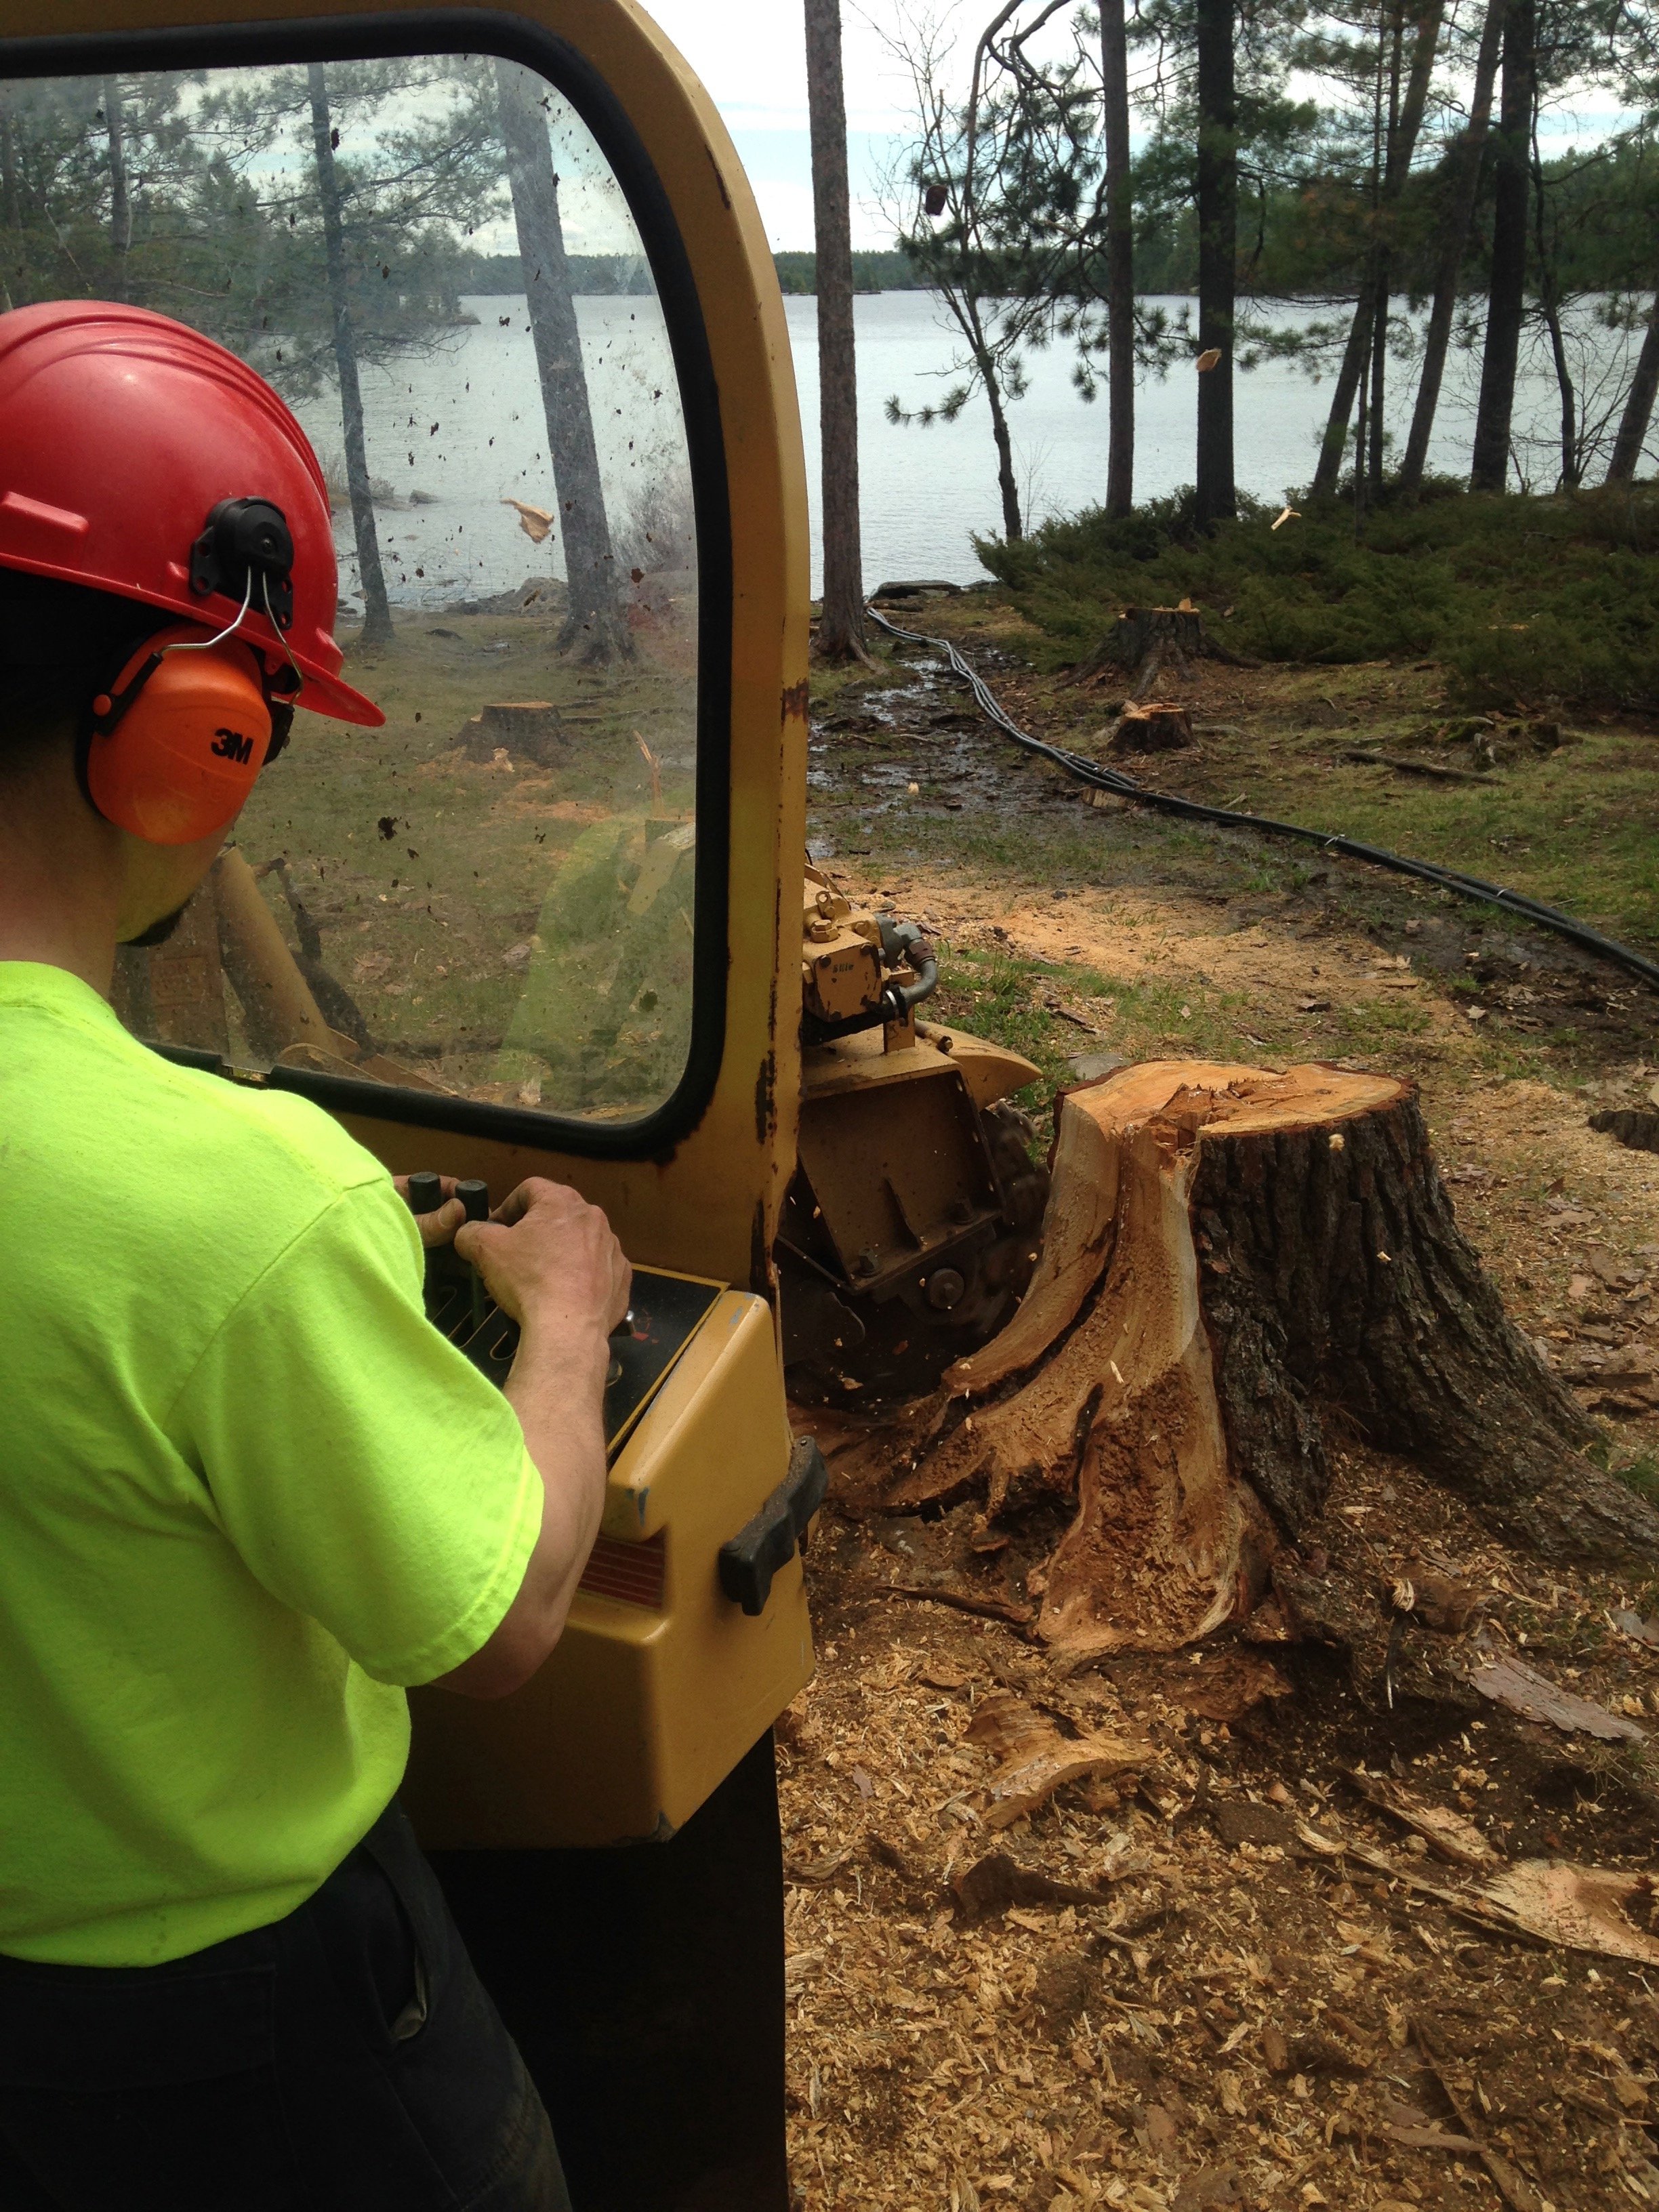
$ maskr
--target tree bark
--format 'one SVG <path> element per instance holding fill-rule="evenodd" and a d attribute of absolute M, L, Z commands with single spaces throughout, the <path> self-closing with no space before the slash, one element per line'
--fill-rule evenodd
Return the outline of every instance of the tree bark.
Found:
<path fill-rule="evenodd" d="M 341 192 L 334 157 L 334 137 L 324 64 L 313 63 L 308 69 L 308 87 L 331 316 L 333 347 L 340 393 L 343 448 L 364 610 L 360 643 L 369 648 L 385 647 L 394 635 L 381 561 L 367 454 L 357 355 L 348 292 Z"/>
<path fill-rule="evenodd" d="M 516 64 L 498 59 L 495 64 L 498 109 L 563 543 L 569 609 L 557 643 L 592 665 L 634 657 L 634 640 L 623 611 L 600 472 L 545 114 L 535 88 L 541 81 Z"/>
<path fill-rule="evenodd" d="M 1576 489 L 1582 478 L 1576 391 L 1567 356 L 1560 312 L 1560 293 L 1547 221 L 1547 184 L 1537 138 L 1535 110 L 1532 137 L 1530 176 L 1538 267 L 1539 304 L 1550 342 L 1553 367 L 1557 383 L 1560 412 L 1560 489 Z"/>
<path fill-rule="evenodd" d="M 817 316 L 819 368 L 823 598 L 815 648 L 820 659 L 866 660 L 861 561 L 859 454 L 849 184 L 842 66 L 840 0 L 805 0 L 805 38 L 815 222 Z"/>
<path fill-rule="evenodd" d="M 1659 286 L 1657 283 L 1643 341 L 1607 472 L 1608 483 L 1629 483 L 1633 479 L 1642 453 L 1659 386 Z"/>
<path fill-rule="evenodd" d="M 102 91 L 107 141 L 111 193 L 110 235 L 114 260 L 116 299 L 124 301 L 129 297 L 128 258 L 132 240 L 133 218 L 126 158 L 123 109 L 118 80 L 111 76 L 103 81 Z"/>
<path fill-rule="evenodd" d="M 1524 307 L 1529 188 L 1529 154 L 1536 90 L 1534 0 L 1510 0 L 1504 35 L 1500 116 L 1496 150 L 1493 232 L 1486 330 L 1469 484 L 1473 491 L 1502 492 L 1507 481 L 1515 384 Z"/>
<path fill-rule="evenodd" d="M 1106 291 L 1108 366 L 1109 447 L 1105 507 L 1109 518 L 1127 517 L 1133 510 L 1135 422 L 1133 236 L 1127 58 L 1124 0 L 1101 0 L 1100 16 L 1103 88 L 1103 116 L 1107 187 Z"/>
<path fill-rule="evenodd" d="M 1413 411 L 1398 480 L 1401 491 L 1413 501 L 1420 490 L 1448 350 L 1461 274 L 1477 200 L 1508 0 L 1490 0 L 1483 26 L 1468 123 L 1447 157 L 1439 255 L 1431 315 L 1425 331 L 1423 359 Z"/>
<path fill-rule="evenodd" d="M 1196 210 L 1198 228 L 1199 354 L 1216 349 L 1220 359 L 1197 378 L 1195 510 L 1200 525 L 1235 515 L 1237 507 L 1234 463 L 1233 395 L 1237 213 L 1237 118 L 1234 76 L 1235 0 L 1196 0 L 1196 68 L 1199 118 L 1196 167 Z"/>
<path fill-rule="evenodd" d="M 1553 1558 L 1651 1559 L 1659 1526 L 1654 1510 L 1584 1455 L 1595 1428 L 1514 1325 L 1455 1218 L 1409 1083 L 1309 1065 L 1279 1073 L 1194 1060 L 1133 1066 L 1063 1096 L 1041 1255 L 1021 1307 L 1002 1334 L 945 1372 L 940 1390 L 878 1432 L 830 1443 L 836 1494 L 855 1510 L 910 1509 L 983 1491 L 988 1515 L 1074 1498 L 1076 1516 L 1049 1563 L 1038 1633 L 1077 1656 L 1126 1646 L 1170 1650 L 1249 1613 L 1274 1568 L 1323 1507 L 1332 1476 L 1326 1422 L 1372 1449 L 1410 1457 L 1503 1535 Z"/>
<path fill-rule="evenodd" d="M 998 457 L 998 478 L 1006 540 L 1010 543 L 1018 542 L 1024 535 L 1021 507 L 1012 457 L 1011 432 L 1001 398 L 994 363 L 988 357 L 981 368 L 992 420 L 993 434 Z"/>
<path fill-rule="evenodd" d="M 1314 494 L 1328 495 L 1335 490 L 1346 445 L 1349 422 L 1368 362 L 1376 382 L 1377 351 L 1371 341 L 1379 321 L 1386 341 L 1391 235 L 1425 111 L 1443 14 L 1443 0 L 1431 0 L 1418 21 L 1406 94 L 1397 117 L 1392 117 L 1378 185 L 1376 229 L 1336 382 L 1312 487 Z M 1379 459 L 1372 474 L 1380 481 L 1381 417 L 1375 391 L 1367 409 Z M 1366 458 L 1360 453 L 1355 465 L 1363 465 Z"/>

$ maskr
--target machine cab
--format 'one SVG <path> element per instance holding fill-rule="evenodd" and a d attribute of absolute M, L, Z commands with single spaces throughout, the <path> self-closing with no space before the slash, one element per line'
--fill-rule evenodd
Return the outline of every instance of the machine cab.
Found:
<path fill-rule="evenodd" d="M 606 1210 L 637 1270 L 635 1334 L 618 1348 L 610 1397 L 611 1481 L 603 1532 L 562 1644 L 535 1681 L 495 1708 L 419 1696 L 407 1802 L 432 1845 L 599 1844 L 671 1834 L 696 1811 L 808 1676 L 811 1657 L 794 1532 L 808 1505 L 791 1468 L 770 1257 L 794 1156 L 799 939 L 792 899 L 804 838 L 806 587 L 805 487 L 787 337 L 769 255 L 742 173 L 712 106 L 658 32 L 627 0 L 529 0 L 516 9 L 318 11 L 313 0 L 277 0 L 247 25 L 235 0 L 164 8 L 159 0 L 28 0 L 6 8 L 0 50 L 0 269 L 7 305 L 107 296 L 189 321 L 257 368 L 297 412 L 319 458 L 335 523 L 345 677 L 384 710 L 384 727 L 356 727 L 301 713 L 170 941 L 121 956 L 116 1005 L 136 1034 L 212 1079 L 283 1086 L 337 1116 L 392 1169 L 478 1178 L 497 1200 L 527 1174 L 567 1180 Z M 512 1331 L 437 1270 L 428 1310 L 488 1373 L 505 1374 Z"/>

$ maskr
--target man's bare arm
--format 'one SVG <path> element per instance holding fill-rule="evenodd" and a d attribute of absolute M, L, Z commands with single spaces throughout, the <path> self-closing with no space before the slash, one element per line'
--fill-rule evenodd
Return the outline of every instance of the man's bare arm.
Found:
<path fill-rule="evenodd" d="M 505 1389 L 544 1487 L 540 1531 L 519 1591 L 494 1633 L 477 1653 L 437 1680 L 445 1687 L 482 1699 L 506 1696 L 532 1676 L 556 1644 L 599 1525 L 606 1479 L 602 1396 L 610 1359 L 609 1330 L 627 1313 L 632 1272 L 603 1213 L 565 1187 L 534 1177 L 518 1188 L 487 1223 L 467 1223 L 455 1234 L 456 1250 L 480 1270 L 495 1303 L 520 1323 L 520 1346 Z"/>

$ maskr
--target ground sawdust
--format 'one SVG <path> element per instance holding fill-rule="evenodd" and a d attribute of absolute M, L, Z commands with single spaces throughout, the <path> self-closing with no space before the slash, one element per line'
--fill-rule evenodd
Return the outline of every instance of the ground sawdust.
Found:
<path fill-rule="evenodd" d="M 821 1668 L 778 1732 L 787 1872 L 790 2158 L 798 2205 L 917 2212 L 1338 2207 L 1361 2212 L 1504 2202 L 1458 2109 L 1551 2212 L 1659 2205 L 1659 1996 L 1634 1966 L 1482 1932 L 1407 1885 L 1415 1870 L 1449 1887 L 1480 1878 L 1417 1853 L 1400 1822 L 1352 1784 L 1357 1769 L 1474 1828 L 1507 1863 L 1542 1858 L 1655 1873 L 1659 1808 L 1652 1752 L 1557 1733 L 1470 1696 L 1461 1707 L 1403 1692 L 1392 1706 L 1338 1650 L 1223 1637 L 1172 1657 L 1120 1654 L 1066 1676 L 1030 1639 L 1029 1620 L 1069 1509 L 1038 1506 L 990 1522 L 973 1500 L 936 1517 L 825 1518 L 809 1561 Z M 1655 1075 L 1646 1011 L 1607 974 L 1517 972 L 1463 910 L 1411 903 L 1362 870 L 1295 894 L 1041 879 L 935 857 L 860 857 L 850 833 L 831 865 L 851 895 L 927 925 L 944 943 L 1054 963 L 1054 994 L 1113 1046 L 1111 1000 L 1084 1000 L 1064 971 L 1207 986 L 1267 1010 L 1279 1050 L 1258 1049 L 1244 1013 L 1224 1049 L 1263 1066 L 1338 1055 L 1353 1010 L 1410 1006 L 1421 1025 L 1357 1064 L 1414 1078 L 1459 1217 L 1514 1314 L 1600 1419 L 1613 1464 L 1659 1464 L 1659 1391 L 1642 1380 L 1647 1346 L 1659 1346 L 1659 1163 L 1585 1127 L 1594 1105 L 1644 1103 Z M 1474 1601 L 1455 1636 L 1413 1627 L 1402 1661 L 1481 1636 L 1659 1738 L 1659 1651 L 1616 1624 L 1659 1615 L 1659 1571 L 1620 1579 L 1545 1565 L 1496 1541 L 1457 1498 L 1333 1430 L 1336 1481 L 1303 1562 L 1363 1593 L 1438 1581 Z M 1068 1731 L 1143 1734 L 1157 1753 L 1146 1773 L 1073 1785 L 1000 1834 L 982 1820 L 990 1756 L 967 1734 L 977 1705 L 1010 1692 Z M 1316 671 L 1199 674 L 1194 713 L 1224 719 L 1270 690 L 1289 727 L 1427 704 L 1434 679 L 1379 669 L 1337 709 Z M 1057 1886 L 1103 1891 L 1101 1905 L 1034 1905 L 969 1918 L 956 1894 L 963 1871 L 999 1850 Z M 1089 703 L 1050 696 L 1012 663 L 994 680 L 1021 720 L 1085 750 Z M 964 823 L 1000 805 L 1006 754 L 971 732 L 947 745 Z M 1522 1046 L 1565 1006 L 1579 1040 L 1523 1081 L 1494 1070 L 1496 1033 Z M 1297 1823 L 1388 1855 L 1396 1876 L 1307 1851 Z M 820 825 L 858 832 L 870 800 L 825 788 Z M 969 1617 L 896 1586 L 1001 1604 L 1017 1621 Z M 932 788 L 920 737 L 910 775 Z"/>

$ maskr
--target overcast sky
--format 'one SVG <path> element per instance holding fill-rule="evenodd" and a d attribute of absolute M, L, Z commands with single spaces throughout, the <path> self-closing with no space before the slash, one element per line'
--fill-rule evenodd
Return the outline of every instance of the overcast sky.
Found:
<path fill-rule="evenodd" d="M 811 249 L 813 239 L 802 0 L 642 0 L 702 80 L 720 108 L 748 173 L 775 250 Z M 855 0 L 842 0 L 843 48 L 855 246 L 886 247 L 892 244 L 892 223 L 880 211 L 882 179 L 902 154 L 909 123 L 907 76 Z M 1588 88 L 1540 119 L 1540 134 L 1557 143 L 1552 151 L 1599 139 L 1620 119 L 1605 90 Z M 934 13 L 980 25 L 979 9 L 963 11 L 959 0 L 931 0 Z M 896 19 L 896 0 L 875 0 L 870 14 L 889 22 Z"/>
<path fill-rule="evenodd" d="M 811 249 L 813 240 L 806 83 L 801 0 L 646 0 L 647 7 L 702 78 L 720 108 L 748 173 L 775 250 Z M 902 145 L 907 123 L 906 79 L 864 15 L 851 5 L 843 5 L 843 50 L 855 246 L 890 246 L 893 228 L 880 216 L 880 179 Z"/>

